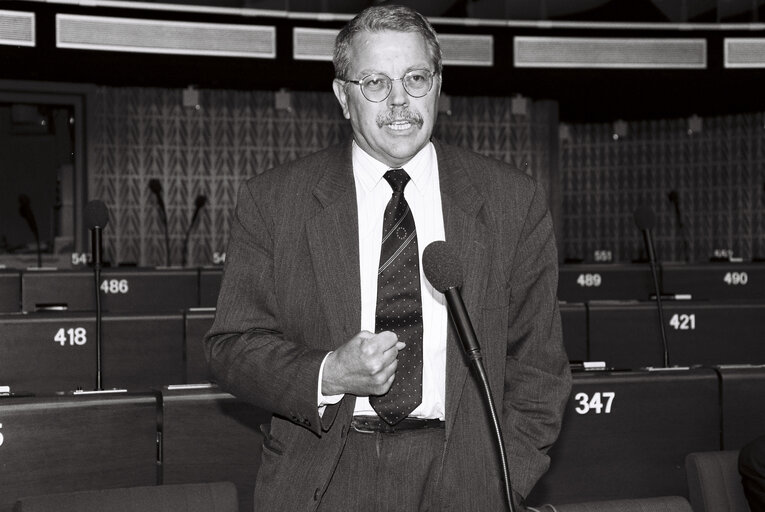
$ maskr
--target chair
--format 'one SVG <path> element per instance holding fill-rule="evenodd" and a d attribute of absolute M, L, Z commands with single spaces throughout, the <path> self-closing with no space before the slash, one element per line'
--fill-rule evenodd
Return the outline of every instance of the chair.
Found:
<path fill-rule="evenodd" d="M 226 482 L 166 485 L 109 489 L 45 495 L 20 498 L 14 508 L 14 512 L 99 512 L 103 511 L 116 512 L 238 512 L 237 492 L 233 483 Z"/>
<path fill-rule="evenodd" d="M 686 499 L 682 497 L 672 496 L 667 497 L 661 497 L 587 502 L 574 504 L 554 505 L 547 504 L 540 507 L 529 507 L 529 510 L 543 512 L 692 512 L 692 508 Z"/>
<path fill-rule="evenodd" d="M 687 455 L 685 462 L 690 502 L 695 512 L 750 512 L 746 499 L 738 470 L 738 450 L 728 450 L 729 451 L 694 452 Z"/>

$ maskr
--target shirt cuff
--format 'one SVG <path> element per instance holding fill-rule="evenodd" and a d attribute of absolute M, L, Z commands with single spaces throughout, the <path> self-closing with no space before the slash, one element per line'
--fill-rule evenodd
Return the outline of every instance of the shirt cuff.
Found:
<path fill-rule="evenodd" d="M 323 415 L 324 410 L 327 405 L 332 405 L 338 403 L 344 396 L 344 394 L 332 395 L 325 395 L 321 393 L 324 367 L 327 357 L 333 352 L 328 352 L 321 364 L 318 378 L 317 397 L 317 405 L 319 410 L 319 414 Z"/>

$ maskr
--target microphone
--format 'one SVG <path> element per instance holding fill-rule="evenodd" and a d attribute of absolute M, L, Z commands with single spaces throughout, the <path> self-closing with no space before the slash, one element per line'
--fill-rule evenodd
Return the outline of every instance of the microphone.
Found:
<path fill-rule="evenodd" d="M 683 244 L 684 256 L 684 262 L 690 262 L 690 251 L 689 242 L 685 230 L 679 204 L 679 193 L 675 190 L 671 190 L 668 194 L 668 199 L 674 206 L 676 220 Z"/>
<path fill-rule="evenodd" d="M 170 257 L 169 236 L 168 229 L 167 216 L 162 194 L 162 187 L 160 181 L 155 178 L 150 180 L 148 185 L 150 190 L 155 196 L 157 200 L 158 210 L 160 214 L 160 219 L 164 228 L 166 258 L 166 266 L 171 266 Z"/>
<path fill-rule="evenodd" d="M 98 200 L 92 200 L 86 204 L 84 212 L 84 218 L 86 227 L 91 231 L 91 250 L 94 275 L 95 291 L 96 313 L 96 390 L 102 391 L 102 339 L 101 335 L 102 317 L 100 285 L 100 275 L 102 264 L 102 231 L 108 223 L 108 209 L 102 201 Z"/>
<path fill-rule="evenodd" d="M 198 218 L 199 213 L 206 204 L 207 200 L 206 196 L 202 195 L 198 195 L 195 200 L 195 209 L 185 235 L 183 244 L 182 257 L 182 266 L 186 267 L 187 261 L 187 251 L 189 238 Z"/>
<path fill-rule="evenodd" d="M 108 224 L 108 209 L 102 201 L 98 200 L 92 200 L 86 204 L 84 212 L 84 218 L 87 229 L 91 231 L 91 247 L 92 259 L 94 268 L 100 269 L 102 265 L 102 241 L 101 237 L 103 228 Z"/>
<path fill-rule="evenodd" d="M 637 227 L 642 231 L 651 270 L 655 292 L 659 318 L 660 331 L 663 347 L 663 363 L 665 368 L 669 366 L 669 355 L 667 339 L 664 323 L 664 316 L 660 289 L 656 267 L 656 259 L 653 241 L 652 230 L 656 222 L 655 214 L 652 209 L 646 206 L 642 206 L 634 211 L 634 220 Z"/>
<path fill-rule="evenodd" d="M 510 512 L 516 512 L 508 468 L 507 457 L 500 425 L 487 375 L 483 363 L 479 343 L 460 292 L 460 288 L 463 282 L 462 269 L 454 249 L 444 241 L 434 241 L 424 249 L 422 257 L 422 265 L 424 274 L 433 287 L 444 295 L 446 299 L 452 325 L 456 330 L 464 351 L 480 381 L 479 383 L 493 424 L 499 457 L 503 472 L 506 503 Z"/>
<path fill-rule="evenodd" d="M 37 264 L 38 268 L 42 267 L 42 257 L 38 229 L 35 217 L 30 205 L 31 202 L 29 197 L 25 194 L 18 195 L 19 207 L 19 214 L 24 218 L 35 238 L 37 253 Z"/>

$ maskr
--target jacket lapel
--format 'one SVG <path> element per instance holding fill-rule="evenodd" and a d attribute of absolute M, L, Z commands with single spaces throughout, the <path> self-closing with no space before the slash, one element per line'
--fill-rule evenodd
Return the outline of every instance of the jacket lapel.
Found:
<path fill-rule="evenodd" d="M 357 204 L 352 169 L 350 143 L 328 153 L 325 169 L 316 171 L 322 173 L 313 192 L 320 205 L 319 211 L 307 224 L 307 236 L 319 294 L 321 298 L 331 336 L 331 342 L 335 344 L 344 342 L 360 329 L 360 290 Z M 331 345 L 328 349 L 337 348 Z"/>
<path fill-rule="evenodd" d="M 472 184 L 470 177 L 470 169 L 462 164 L 456 156 L 439 144 L 435 143 L 438 160 L 446 241 L 456 250 L 463 273 L 463 282 L 461 293 L 471 319 L 475 322 L 479 316 L 488 277 L 492 240 L 489 229 L 478 215 L 483 207 L 483 198 Z M 446 432 L 447 438 L 455 421 L 456 413 L 469 371 L 467 360 L 464 355 L 461 343 L 450 323 L 447 340 L 446 397 Z"/>

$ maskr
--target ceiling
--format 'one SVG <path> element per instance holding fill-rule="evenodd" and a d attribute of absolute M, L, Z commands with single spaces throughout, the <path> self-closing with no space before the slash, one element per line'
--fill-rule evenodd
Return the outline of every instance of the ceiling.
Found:
<path fill-rule="evenodd" d="M 399 0 L 395 3 L 409 5 L 427 16 L 501 20 L 539 20 L 572 21 L 672 23 L 745 23 L 765 21 L 765 0 Z M 203 6 L 273 10 L 300 13 L 310 12 L 348 14 L 355 13 L 370 5 L 389 3 L 384 0 L 129 0 L 153 3 L 177 4 L 197 7 Z"/>

